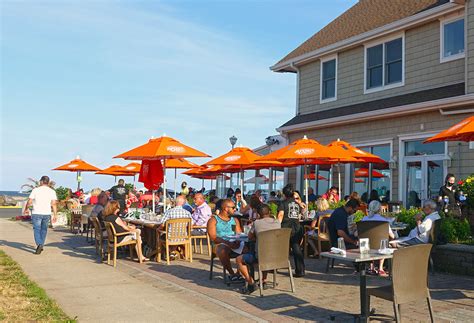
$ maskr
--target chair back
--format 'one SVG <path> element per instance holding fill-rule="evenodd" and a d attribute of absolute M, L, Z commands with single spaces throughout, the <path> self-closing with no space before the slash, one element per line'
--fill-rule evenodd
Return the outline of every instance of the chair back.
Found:
<path fill-rule="evenodd" d="M 436 220 L 435 220 L 430 231 L 429 242 L 430 243 L 435 246 L 438 244 L 439 233 L 442 219 L 438 219 Z"/>
<path fill-rule="evenodd" d="M 382 203 L 381 206 L 381 214 L 384 214 L 389 212 L 389 207 L 388 203 Z"/>
<path fill-rule="evenodd" d="M 92 223 L 94 228 L 95 234 L 96 239 L 102 239 L 102 228 L 100 222 L 96 216 L 91 216 L 90 219 Z"/>
<path fill-rule="evenodd" d="M 83 205 L 82 208 L 82 214 L 88 216 L 90 216 L 91 213 L 93 208 L 94 208 L 94 205 Z"/>
<path fill-rule="evenodd" d="M 179 218 L 177 219 L 171 219 L 166 221 L 165 225 L 166 234 L 166 238 L 169 242 L 173 243 L 184 242 L 190 239 L 191 235 L 192 222 L 190 218 Z"/>
<path fill-rule="evenodd" d="M 284 268 L 288 268 L 289 243 L 291 232 L 291 228 L 282 228 L 279 229 L 264 231 L 257 234 L 257 241 L 258 245 L 257 249 L 259 266 L 262 271 Z"/>
<path fill-rule="evenodd" d="M 110 243 L 114 243 L 116 239 L 116 231 L 112 223 L 110 222 L 104 221 L 107 233 L 107 238 Z"/>
<path fill-rule="evenodd" d="M 318 218 L 318 226 L 317 224 L 318 230 L 318 237 L 325 239 L 329 241 L 330 237 L 328 223 L 328 221 L 331 215 L 329 214 L 325 215 L 323 215 Z"/>
<path fill-rule="evenodd" d="M 380 249 L 380 241 L 384 239 L 389 239 L 389 223 L 381 221 L 358 221 L 357 224 L 358 238 L 368 238 L 369 240 L 370 249 Z"/>
<path fill-rule="evenodd" d="M 417 300 L 425 299 L 429 296 L 428 283 L 428 267 L 429 257 L 432 246 L 431 244 L 420 244 L 399 249 L 394 252 L 393 259 L 392 275 L 394 298 L 396 304 L 410 303 Z"/>

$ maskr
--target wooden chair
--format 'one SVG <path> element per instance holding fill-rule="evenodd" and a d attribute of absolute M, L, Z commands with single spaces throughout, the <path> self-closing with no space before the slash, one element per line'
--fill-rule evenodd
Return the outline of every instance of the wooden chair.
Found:
<path fill-rule="evenodd" d="M 94 228 L 95 238 L 95 240 L 96 254 L 100 256 L 101 262 L 104 258 L 104 253 L 103 251 L 104 241 L 107 241 L 107 234 L 103 234 L 105 233 L 97 217 L 93 216 L 89 218 Z"/>
<path fill-rule="evenodd" d="M 82 229 L 81 234 L 82 236 L 85 230 L 86 234 L 86 240 L 89 241 L 89 232 L 91 241 L 93 237 L 93 233 L 92 231 L 94 227 L 93 227 L 92 223 L 89 218 L 93 208 L 94 208 L 94 205 L 83 205 L 82 208 L 82 215 L 81 219 Z"/>
<path fill-rule="evenodd" d="M 117 237 L 129 235 L 132 234 L 129 232 L 117 233 L 112 223 L 108 222 L 104 222 L 106 227 L 108 244 L 107 247 L 108 256 L 107 257 L 107 264 L 110 264 L 110 256 L 113 249 L 113 266 L 116 267 L 117 249 L 119 247 L 128 245 L 130 250 L 130 257 L 133 261 L 133 247 L 137 244 L 137 240 L 132 239 L 127 241 L 121 242 L 117 242 Z M 142 259 L 139 259 L 139 262 L 142 263 Z"/>
<path fill-rule="evenodd" d="M 423 300 L 427 301 L 431 322 L 434 322 L 434 320 L 428 283 L 428 262 L 432 244 L 421 244 L 396 250 L 393 255 L 393 260 L 392 283 L 387 286 L 367 288 L 367 306 L 366 313 L 370 313 L 370 296 L 375 296 L 393 302 L 393 307 L 395 314 L 396 323 L 401 321 L 400 304 L 412 304 L 416 301 Z"/>
<path fill-rule="evenodd" d="M 381 206 L 381 214 L 385 214 L 389 212 L 389 207 L 388 203 L 382 203 Z"/>
<path fill-rule="evenodd" d="M 257 248 L 258 260 L 257 264 L 259 276 L 259 284 L 260 296 L 263 297 L 263 271 L 274 271 L 274 283 L 276 286 L 276 271 L 279 269 L 288 269 L 290 279 L 291 289 L 294 294 L 295 289 L 291 265 L 289 258 L 289 243 L 291 232 L 291 228 L 282 228 L 280 229 L 271 230 L 260 232 L 257 236 L 258 246 Z"/>
<path fill-rule="evenodd" d="M 170 259 L 169 246 L 184 246 L 185 250 L 185 258 L 192 262 L 192 249 L 191 236 L 192 220 L 189 218 L 181 218 L 177 219 L 171 219 L 165 222 L 163 230 L 158 230 L 157 239 L 157 253 L 156 258 L 158 262 L 161 262 L 161 253 L 163 245 L 165 248 L 167 264 L 168 266 L 170 263 Z"/>
<path fill-rule="evenodd" d="M 203 255 L 203 240 L 206 240 L 207 243 L 208 255 L 211 255 L 211 246 L 210 239 L 207 233 L 207 227 L 205 226 L 193 226 L 192 229 L 205 229 L 204 233 L 201 235 L 191 235 L 191 240 L 193 243 L 193 250 L 196 254 L 197 252 L 197 240 L 199 240 L 199 253 Z"/>
<path fill-rule="evenodd" d="M 80 232 L 82 224 L 82 208 L 80 205 L 79 207 L 70 209 L 71 213 L 71 215 L 70 228 L 71 232 L 76 234 Z M 78 228 L 75 230 L 76 226 Z"/>

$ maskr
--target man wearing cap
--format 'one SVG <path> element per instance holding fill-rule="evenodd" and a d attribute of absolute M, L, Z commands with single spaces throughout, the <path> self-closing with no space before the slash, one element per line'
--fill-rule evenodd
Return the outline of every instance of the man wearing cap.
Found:
<path fill-rule="evenodd" d="M 57 205 L 56 207 L 57 199 L 56 193 L 49 185 L 50 180 L 48 176 L 42 176 L 40 180 L 40 186 L 33 189 L 30 195 L 23 213 L 28 216 L 30 206 L 33 205 L 32 216 L 32 220 L 34 232 L 34 238 L 37 245 L 35 253 L 39 255 L 43 250 L 44 245 L 47 233 L 48 226 L 51 219 L 51 208 L 53 211 L 53 219 L 55 219 L 57 214 Z"/>

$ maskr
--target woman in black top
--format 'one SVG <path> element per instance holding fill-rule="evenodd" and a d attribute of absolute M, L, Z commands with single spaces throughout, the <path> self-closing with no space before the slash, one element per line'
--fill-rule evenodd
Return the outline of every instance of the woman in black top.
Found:
<path fill-rule="evenodd" d="M 292 185 L 288 184 L 283 188 L 283 192 L 285 199 L 279 205 L 277 218 L 281 223 L 282 228 L 292 228 L 290 239 L 290 247 L 294 258 L 295 268 L 295 277 L 303 277 L 305 274 L 304 256 L 300 244 L 304 236 L 304 230 L 299 221 L 300 215 L 306 207 L 299 197 L 294 198 L 294 191 Z"/>
<path fill-rule="evenodd" d="M 455 178 L 454 174 L 447 174 L 445 180 L 445 184 L 440 188 L 439 193 L 438 201 L 445 212 L 451 211 L 452 212 L 459 216 L 461 215 L 458 203 L 460 197 L 460 193 L 455 184 Z"/>
<path fill-rule="evenodd" d="M 118 201 L 109 201 L 102 212 L 104 216 L 104 221 L 109 222 L 112 224 L 117 234 L 118 233 L 129 232 L 131 233 L 128 235 L 117 236 L 117 242 L 122 242 L 132 240 L 132 239 L 137 240 L 135 247 L 138 258 L 140 263 L 144 261 L 149 260 L 143 256 L 141 247 L 142 243 L 141 236 L 141 231 L 131 224 L 128 224 L 121 219 L 118 215 L 120 212 L 120 205 Z"/>

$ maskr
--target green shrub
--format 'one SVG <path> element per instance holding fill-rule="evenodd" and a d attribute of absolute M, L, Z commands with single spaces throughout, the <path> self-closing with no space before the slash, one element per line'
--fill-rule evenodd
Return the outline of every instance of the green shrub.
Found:
<path fill-rule="evenodd" d="M 474 209 L 474 174 L 469 175 L 466 179 L 460 181 L 461 185 L 459 187 L 461 191 L 465 194 L 467 198 L 466 203 L 467 204 L 469 208 Z"/>
<path fill-rule="evenodd" d="M 362 220 L 365 215 L 365 213 L 363 211 L 359 210 L 355 212 L 353 216 L 354 216 L 354 222 L 356 222 L 356 223 Z"/>
<path fill-rule="evenodd" d="M 61 187 L 59 187 L 55 189 L 57 197 L 59 201 L 65 200 L 68 196 L 68 188 L 60 186 Z"/>
<path fill-rule="evenodd" d="M 278 207 L 277 203 L 269 203 L 270 212 L 275 218 L 277 215 L 278 211 Z"/>
<path fill-rule="evenodd" d="M 456 243 L 460 241 L 465 241 L 470 239 L 471 235 L 469 222 L 465 219 L 463 220 L 457 219 L 450 217 L 445 217 L 442 221 L 440 230 L 442 235 L 443 235 L 447 242 Z"/>
<path fill-rule="evenodd" d="M 333 203 L 335 202 L 330 202 L 329 205 L 329 209 L 334 210 L 337 208 L 338 208 L 345 205 L 345 201 L 343 200 L 338 201 L 340 202 Z"/>

